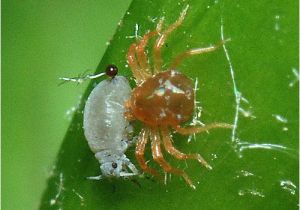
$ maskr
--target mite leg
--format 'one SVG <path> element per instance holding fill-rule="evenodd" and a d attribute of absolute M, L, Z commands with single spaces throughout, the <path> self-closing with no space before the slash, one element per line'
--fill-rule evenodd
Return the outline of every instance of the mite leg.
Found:
<path fill-rule="evenodd" d="M 163 169 L 166 172 L 172 173 L 183 177 L 187 184 L 194 189 L 196 188 L 186 173 L 182 170 L 175 168 L 174 168 L 165 160 L 161 151 L 160 141 L 160 137 L 158 132 L 153 131 L 151 132 L 152 148 L 152 154 L 154 159 Z"/>
<path fill-rule="evenodd" d="M 140 68 L 138 64 L 135 56 L 136 52 L 136 44 L 134 43 L 130 45 L 127 55 L 127 61 L 132 71 L 132 73 L 135 78 L 138 84 L 140 82 L 145 78 L 144 74 L 140 71 Z"/>
<path fill-rule="evenodd" d="M 212 168 L 204 159 L 200 154 L 185 154 L 179 151 L 173 146 L 172 141 L 170 137 L 170 135 L 166 128 L 162 132 L 163 143 L 165 148 L 167 152 L 175 157 L 175 158 L 180 159 L 194 159 L 196 160 L 207 168 L 209 169 L 213 169 Z"/>
<path fill-rule="evenodd" d="M 210 130 L 210 129 L 221 128 L 229 128 L 227 129 L 233 128 L 233 125 L 225 123 L 213 123 L 208 125 L 202 126 L 198 126 L 186 127 L 184 128 L 179 126 L 179 125 L 174 127 L 175 131 L 183 135 L 189 135 L 197 133 L 199 133 Z"/>
<path fill-rule="evenodd" d="M 156 42 L 153 48 L 154 62 L 154 74 L 155 74 L 161 71 L 162 67 L 161 49 L 164 44 L 167 37 L 171 32 L 181 25 L 187 13 L 188 5 L 181 13 L 178 19 L 164 31 L 156 41 Z"/>
<path fill-rule="evenodd" d="M 144 71 L 144 74 L 149 78 L 152 74 L 148 61 L 147 55 L 145 51 L 145 48 L 149 40 L 149 39 L 158 34 L 158 31 L 152 31 L 144 35 L 142 39 L 139 43 L 136 49 L 137 53 L 137 59 L 141 68 L 141 71 Z"/>
<path fill-rule="evenodd" d="M 124 102 L 124 106 L 126 111 L 124 113 L 125 118 L 129 121 L 131 121 L 135 120 L 135 118 L 131 110 L 131 103 L 130 99 Z"/>
<path fill-rule="evenodd" d="M 139 63 L 142 70 L 146 72 L 149 77 L 151 76 L 153 72 L 150 69 L 146 52 L 145 53 L 145 48 L 149 40 L 150 39 L 154 36 L 159 34 L 160 32 L 163 21 L 163 19 L 162 18 L 159 22 L 155 31 L 151 31 L 145 34 L 137 46 L 136 50 L 137 52 L 137 59 Z"/>
<path fill-rule="evenodd" d="M 184 59 L 191 56 L 196 55 L 202 54 L 214 51 L 220 47 L 230 39 L 226 39 L 228 40 L 223 40 L 218 43 L 218 44 L 208 47 L 204 48 L 200 48 L 192 49 L 186 51 L 178 55 L 173 59 L 169 68 L 169 69 L 173 70 L 177 69 L 177 67 L 181 64 Z"/>
<path fill-rule="evenodd" d="M 139 164 L 143 171 L 144 171 L 155 176 L 160 177 L 160 174 L 155 170 L 149 167 L 148 166 L 144 158 L 144 153 L 145 147 L 148 141 L 149 136 L 149 132 L 147 130 L 143 129 L 142 130 L 140 136 L 137 142 L 135 154 L 137 160 Z"/>

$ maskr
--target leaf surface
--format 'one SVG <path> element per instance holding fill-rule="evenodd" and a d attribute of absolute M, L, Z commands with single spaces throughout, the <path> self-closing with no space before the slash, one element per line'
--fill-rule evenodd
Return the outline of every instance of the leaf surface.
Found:
<path fill-rule="evenodd" d="M 297 209 L 298 201 L 298 89 L 299 85 L 297 45 L 298 27 L 296 19 L 298 6 L 296 0 L 285 3 L 278 1 L 240 1 L 234 0 L 213 1 L 207 0 L 163 1 L 137 0 L 132 2 L 98 67 L 97 72 L 102 72 L 106 65 L 113 63 L 119 66 L 120 74 L 128 77 L 132 75 L 125 58 L 129 45 L 149 30 L 153 30 L 161 17 L 165 17 L 164 28 L 173 23 L 185 7 L 189 5 L 188 13 L 182 25 L 168 37 L 162 51 L 165 67 L 169 65 L 172 58 L 179 53 L 192 48 L 207 47 L 220 41 L 222 37 L 231 39 L 225 46 L 213 52 L 188 58 L 177 69 L 198 82 L 197 99 L 201 108 L 201 121 L 206 124 L 213 122 L 226 122 L 234 124 L 234 131 L 219 129 L 198 135 L 188 144 L 187 137 L 174 134 L 174 143 L 179 150 L 188 153 L 199 152 L 212 165 L 213 170 L 209 171 L 194 161 L 178 161 L 166 154 L 166 158 L 173 166 L 185 169 L 198 188 L 193 190 L 187 186 L 181 177 L 167 175 L 167 186 L 163 185 L 153 178 L 136 179 L 139 184 L 124 180 L 114 180 L 90 181 L 85 177 L 98 175 L 100 171 L 98 163 L 89 149 L 83 133 L 82 124 L 82 112 L 84 104 L 96 81 L 91 82 L 74 117 L 58 154 L 53 175 L 49 178 L 48 185 L 41 202 L 41 209 L 206 209 Z M 145 156 L 153 167 L 159 168 L 153 162 L 148 144 Z M 130 148 L 126 153 L 134 163 L 134 148 Z M 151 61 L 151 42 L 148 50 Z"/>

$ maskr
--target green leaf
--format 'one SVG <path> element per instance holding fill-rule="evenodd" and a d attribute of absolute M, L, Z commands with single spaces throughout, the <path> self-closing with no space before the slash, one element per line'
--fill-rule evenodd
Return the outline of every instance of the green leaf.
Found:
<path fill-rule="evenodd" d="M 89 149 L 82 130 L 82 112 L 84 104 L 96 81 L 91 82 L 73 119 L 59 152 L 53 174 L 48 181 L 48 186 L 43 196 L 40 209 L 221 209 L 298 209 L 298 203 L 298 96 L 299 85 L 297 45 L 298 27 L 296 19 L 298 5 L 296 1 L 285 2 L 225 0 L 221 1 L 197 0 L 165 1 L 135 0 L 124 17 L 96 71 L 101 73 L 106 65 L 113 63 L 120 67 L 120 74 L 128 77 L 132 75 L 125 58 L 129 45 L 135 42 L 135 35 L 141 36 L 149 30 L 153 30 L 161 17 L 165 17 L 164 28 L 173 23 L 185 7 L 189 5 L 188 13 L 182 25 L 169 36 L 162 52 L 165 66 L 167 66 L 175 55 L 191 48 L 206 47 L 219 42 L 222 37 L 231 39 L 225 47 L 204 55 L 196 55 L 185 60 L 178 70 L 199 82 L 197 94 L 197 99 L 202 110 L 201 121 L 207 124 L 214 122 L 227 122 L 235 125 L 234 130 L 217 129 L 203 134 L 196 135 L 196 139 L 187 144 L 187 136 L 173 135 L 174 143 L 179 150 L 188 153 L 201 153 L 214 169 L 210 172 L 192 160 L 180 161 L 166 155 L 166 159 L 174 166 L 185 170 L 197 186 L 196 191 L 189 188 L 181 177 L 167 175 L 167 185 L 163 185 L 154 178 L 138 178 L 136 183 L 126 180 L 106 180 L 96 181 L 86 180 L 87 176 L 97 176 L 100 172 L 99 165 L 93 154 Z M 153 167 L 160 168 L 152 161 L 149 144 L 145 155 Z M 131 160 L 136 163 L 134 156 L 134 148 L 130 148 L 127 153 Z"/>

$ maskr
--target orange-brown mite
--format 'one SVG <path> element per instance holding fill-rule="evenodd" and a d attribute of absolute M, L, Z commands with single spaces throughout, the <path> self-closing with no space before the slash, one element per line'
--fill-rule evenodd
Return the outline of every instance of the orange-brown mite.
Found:
<path fill-rule="evenodd" d="M 189 135 L 202 132 L 214 128 L 232 128 L 231 125 L 224 123 L 214 123 L 204 126 L 181 127 L 180 125 L 190 119 L 194 111 L 195 106 L 194 101 L 194 97 L 193 81 L 183 74 L 175 70 L 184 58 L 194 55 L 214 51 L 226 41 L 221 41 L 218 45 L 202 48 L 191 49 L 180 54 L 172 61 L 170 67 L 162 71 L 161 49 L 168 35 L 182 23 L 186 14 L 188 6 L 182 12 L 179 18 L 163 32 L 161 31 L 162 25 L 162 19 L 158 24 L 156 30 L 146 33 L 139 42 L 132 44 L 128 50 L 127 59 L 128 63 L 137 82 L 137 86 L 132 92 L 131 97 L 125 104 L 128 111 L 124 114 L 128 120 L 137 120 L 142 122 L 143 126 L 137 141 L 135 154 L 138 162 L 143 171 L 151 174 L 155 176 L 160 176 L 156 170 L 148 166 L 144 158 L 144 152 L 146 144 L 150 139 L 153 158 L 162 168 L 166 172 L 176 174 L 183 177 L 190 187 L 195 188 L 192 182 L 188 176 L 183 170 L 173 167 L 164 159 L 161 148 L 162 143 L 165 150 L 178 159 L 195 159 L 209 169 L 212 167 L 204 160 L 200 154 L 185 154 L 176 149 L 173 145 L 170 132 L 170 128 L 183 135 Z M 147 46 L 148 40 L 154 36 L 158 36 L 153 48 L 153 60 L 154 68 L 150 68 L 145 48 Z"/>

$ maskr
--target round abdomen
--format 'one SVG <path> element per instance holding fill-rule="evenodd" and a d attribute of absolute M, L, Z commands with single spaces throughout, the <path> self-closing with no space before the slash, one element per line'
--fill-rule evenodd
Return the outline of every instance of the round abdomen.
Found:
<path fill-rule="evenodd" d="M 194 108 L 194 96 L 193 83 L 191 79 L 180 73 L 172 70 L 159 73 L 153 77 L 148 79 L 133 90 L 130 101 L 131 107 L 131 111 L 135 118 L 151 126 L 168 125 L 177 125 L 188 120 L 192 115 Z"/>

